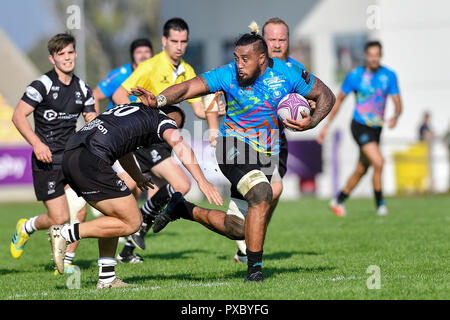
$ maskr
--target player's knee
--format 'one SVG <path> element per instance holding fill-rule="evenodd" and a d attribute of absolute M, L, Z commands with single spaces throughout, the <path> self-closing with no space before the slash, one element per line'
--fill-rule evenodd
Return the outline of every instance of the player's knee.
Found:
<path fill-rule="evenodd" d="M 226 214 L 224 223 L 225 231 L 227 237 L 233 240 L 242 240 L 245 238 L 244 233 L 244 220 L 235 215 L 227 215 Z"/>
<path fill-rule="evenodd" d="M 358 166 L 356 170 L 357 174 L 361 176 L 365 175 L 368 169 L 368 166 L 364 165 L 360 166 Z"/>
<path fill-rule="evenodd" d="M 241 179 L 237 185 L 237 189 L 245 199 L 248 203 L 249 206 L 256 206 L 265 203 L 270 204 L 273 198 L 273 194 L 271 186 L 267 178 L 262 171 L 258 170 L 253 170 L 244 175 Z"/>
<path fill-rule="evenodd" d="M 191 187 L 191 184 L 189 179 L 181 179 L 174 185 L 172 185 L 173 189 L 177 192 L 183 193 L 181 194 L 184 195 L 188 193 Z"/>
<path fill-rule="evenodd" d="M 245 198 L 247 201 L 249 205 L 249 207 L 260 206 L 269 206 L 272 201 L 273 197 L 273 192 L 271 187 L 269 183 L 267 182 L 260 182 L 254 186 L 249 190 L 245 196 Z"/>
<path fill-rule="evenodd" d="M 375 170 L 381 170 L 383 168 L 384 164 L 384 158 L 382 157 L 379 158 L 372 162 L 372 164 Z"/>
<path fill-rule="evenodd" d="M 282 193 L 283 189 L 283 185 L 281 181 L 279 181 L 271 184 L 273 196 L 273 199 L 276 199 L 280 197 Z"/>
<path fill-rule="evenodd" d="M 126 229 L 124 232 L 125 235 L 129 235 L 134 233 L 138 231 L 141 225 L 143 220 L 142 217 L 142 213 L 141 215 L 140 213 L 135 215 L 128 220 L 126 224 Z"/>

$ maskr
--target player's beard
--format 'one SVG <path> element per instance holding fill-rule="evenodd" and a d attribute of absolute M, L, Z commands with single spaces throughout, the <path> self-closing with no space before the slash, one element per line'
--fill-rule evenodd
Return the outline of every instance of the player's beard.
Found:
<path fill-rule="evenodd" d="M 236 67 L 236 73 L 238 84 L 241 87 L 247 87 L 253 84 L 259 76 L 261 72 L 261 66 L 259 65 L 258 64 L 257 68 L 252 76 L 246 79 L 241 78 L 237 69 Z"/>

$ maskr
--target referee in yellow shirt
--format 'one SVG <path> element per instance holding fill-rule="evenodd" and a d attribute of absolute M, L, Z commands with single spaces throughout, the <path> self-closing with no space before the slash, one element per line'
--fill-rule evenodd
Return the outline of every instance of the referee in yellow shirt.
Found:
<path fill-rule="evenodd" d="M 172 18 L 166 22 L 163 28 L 163 35 L 162 39 L 163 51 L 149 59 L 139 64 L 130 76 L 116 91 L 111 98 L 116 105 L 125 104 L 130 102 L 128 93 L 131 89 L 139 86 L 144 88 L 156 95 L 172 85 L 184 82 L 196 76 L 193 68 L 182 59 L 188 44 L 189 29 L 187 24 L 182 18 Z M 130 236 L 122 251 L 117 257 L 119 261 L 133 263 L 142 262 L 143 258 L 133 252 L 135 247 L 145 249 L 144 237 L 152 225 L 155 217 L 158 213 L 167 203 L 174 192 L 180 192 L 184 195 L 190 190 L 190 180 L 181 168 L 171 156 L 172 149 L 165 142 L 148 149 L 143 148 L 134 153 L 142 172 L 150 172 L 158 188 L 150 190 L 149 199 L 142 207 L 143 223 L 139 231 Z M 191 105 L 196 116 L 205 119 L 205 109 L 201 98 L 187 100 Z"/>

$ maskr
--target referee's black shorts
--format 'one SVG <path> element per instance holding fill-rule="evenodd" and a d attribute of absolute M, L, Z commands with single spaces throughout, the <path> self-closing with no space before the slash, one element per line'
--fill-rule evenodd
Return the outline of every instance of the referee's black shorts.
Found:
<path fill-rule="evenodd" d="M 74 149 L 65 151 L 63 159 L 63 165 L 62 167 L 64 175 L 68 183 L 75 192 L 89 202 L 128 196 L 131 192 L 126 185 L 116 174 L 111 165 L 99 157 L 93 154 L 83 145 Z"/>

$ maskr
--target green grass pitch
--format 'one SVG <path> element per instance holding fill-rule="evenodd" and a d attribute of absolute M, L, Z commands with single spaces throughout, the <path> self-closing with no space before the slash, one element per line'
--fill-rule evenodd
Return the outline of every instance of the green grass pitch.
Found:
<path fill-rule="evenodd" d="M 145 260 L 142 265 L 118 264 L 115 273 L 127 282 L 134 284 L 133 288 L 110 290 L 96 290 L 98 249 L 96 239 L 83 239 L 79 247 L 74 263 L 80 267 L 80 289 L 68 289 L 67 281 L 75 283 L 69 275 L 54 275 L 47 235 L 42 231 L 34 232 L 20 260 L 14 260 L 9 254 L 9 244 L 18 218 L 35 216 L 44 210 L 42 203 L 24 204 L 0 204 L 0 300 L 95 299 L 149 299 L 153 300 L 194 299 L 198 300 L 247 299 L 255 300 L 356 299 L 450 299 L 449 255 L 450 251 L 450 197 L 445 196 L 413 198 L 387 198 L 390 214 L 384 217 L 375 216 L 373 199 L 350 199 L 347 203 L 347 218 L 337 218 L 328 210 L 327 201 L 307 198 L 280 202 L 269 227 L 265 242 L 263 263 L 265 282 L 257 284 L 243 284 L 247 265 L 234 263 L 233 258 L 236 249 L 235 242 L 209 231 L 195 222 L 177 220 L 159 234 L 148 233 L 146 251 L 137 251 Z M 377 274 L 370 268 L 379 268 Z M 373 288 L 373 284 L 379 284 L 379 289 Z M 124 246 L 119 242 L 119 250 Z"/>

